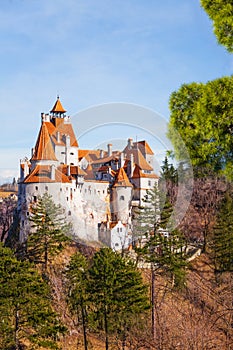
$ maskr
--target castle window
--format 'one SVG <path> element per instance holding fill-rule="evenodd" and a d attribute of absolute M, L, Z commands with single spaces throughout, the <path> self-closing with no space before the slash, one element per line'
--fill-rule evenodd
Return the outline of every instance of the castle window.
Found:
<path fill-rule="evenodd" d="M 74 153 L 72 152 L 70 152 L 70 155 L 74 155 Z"/>
<path fill-rule="evenodd" d="M 120 232 L 122 232 L 122 228 L 120 228 Z"/>
<path fill-rule="evenodd" d="M 123 195 L 121 197 L 120 195 L 120 200 L 124 200 L 125 199 Z"/>
<path fill-rule="evenodd" d="M 71 163 L 69 164 L 73 166 L 74 164 L 75 163 Z"/>
<path fill-rule="evenodd" d="M 148 180 L 148 186 L 151 186 L 151 182 L 152 181 Z"/>
<path fill-rule="evenodd" d="M 48 191 L 48 186 L 45 186 L 45 190 Z"/>
<path fill-rule="evenodd" d="M 37 196 L 33 196 L 33 201 L 36 202 L 37 202 Z"/>
<path fill-rule="evenodd" d="M 64 150 L 63 152 L 62 150 L 61 154 L 65 154 Z"/>
<path fill-rule="evenodd" d="M 38 190 L 38 186 L 35 186 L 35 190 Z"/>
<path fill-rule="evenodd" d="M 68 215 L 70 216 L 71 215 L 71 211 L 68 211 Z"/>
<path fill-rule="evenodd" d="M 120 245 L 117 243 L 115 243 L 115 247 L 118 247 Z"/>
<path fill-rule="evenodd" d="M 62 188 L 60 188 L 60 192 L 62 192 Z"/>
<path fill-rule="evenodd" d="M 69 201 L 69 197 L 67 197 L 67 201 Z"/>

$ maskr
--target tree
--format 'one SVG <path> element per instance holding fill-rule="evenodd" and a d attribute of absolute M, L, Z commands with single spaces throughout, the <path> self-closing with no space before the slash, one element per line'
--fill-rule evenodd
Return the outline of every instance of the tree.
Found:
<path fill-rule="evenodd" d="M 201 4 L 204 9 L 207 13 L 212 21 L 213 21 L 214 31 L 219 43 L 225 46 L 229 52 L 233 52 L 233 5 L 231 0 L 214 0 L 216 1 L 208 0 L 201 0 Z"/>
<path fill-rule="evenodd" d="M 90 301 L 93 307 L 90 316 L 92 316 L 93 326 L 98 329 L 104 330 L 105 336 L 105 344 L 106 350 L 109 350 L 109 338 L 110 334 L 119 333 L 122 337 L 122 346 L 124 350 L 127 332 L 135 317 L 139 317 L 149 306 L 147 292 L 147 287 L 143 283 L 141 275 L 132 262 L 126 260 L 117 253 L 108 248 L 104 248 L 95 254 L 89 272 L 89 289 Z"/>
<path fill-rule="evenodd" d="M 138 210 L 136 221 L 137 223 L 136 228 L 142 236 L 146 237 L 144 245 L 136 250 L 146 261 L 151 263 L 151 302 L 152 308 L 151 312 L 152 328 L 152 335 L 155 341 L 156 337 L 155 314 L 155 272 L 163 272 L 172 277 L 172 285 L 176 286 L 180 286 L 184 285 L 185 279 L 185 269 L 187 265 L 185 250 L 186 243 L 183 235 L 177 230 L 172 230 L 172 220 L 171 222 L 172 206 L 168 200 L 162 193 L 158 191 L 157 185 L 152 189 L 147 191 L 147 194 L 144 200 L 145 205 Z"/>
<path fill-rule="evenodd" d="M 69 304 L 71 311 L 79 317 L 81 313 L 82 326 L 83 328 L 84 350 L 88 350 L 87 333 L 87 316 L 88 294 L 87 288 L 88 276 L 88 263 L 85 257 L 81 253 L 77 252 L 71 258 L 66 275 L 68 279 L 68 298 Z"/>
<path fill-rule="evenodd" d="M 38 201 L 31 207 L 30 220 L 32 222 L 31 229 L 26 242 L 26 254 L 30 261 L 37 263 L 41 263 L 46 271 L 47 267 L 49 260 L 63 249 L 65 244 L 69 241 L 68 235 L 71 231 L 71 224 L 66 223 L 61 206 L 54 203 L 51 195 L 45 193 L 42 197 L 38 197 Z"/>
<path fill-rule="evenodd" d="M 52 309 L 50 302 L 50 293 L 49 288 L 29 262 L 17 260 L 13 253 L 9 248 L 5 248 L 0 244 L 0 312 L 1 316 L 0 329 L 0 348 L 20 350 L 22 345 L 27 339 L 34 350 L 38 346 L 54 349 L 58 348 L 56 341 L 57 336 L 64 333 L 65 329 L 59 322 L 56 314 Z"/>
<path fill-rule="evenodd" d="M 233 214 L 232 216 L 233 210 L 233 203 L 232 192 L 227 191 L 220 205 L 219 211 L 217 217 L 216 222 L 213 228 L 212 245 L 211 243 L 212 252 L 215 264 L 216 270 L 222 272 L 226 271 L 233 272 Z"/>
<path fill-rule="evenodd" d="M 205 84 L 197 83 L 185 84 L 177 91 L 172 93 L 170 100 L 171 117 L 170 118 L 168 135 L 174 145 L 176 157 L 181 160 L 183 150 L 177 137 L 177 130 L 184 141 L 189 153 L 191 160 L 193 166 L 199 166 L 212 169 L 217 172 L 222 172 L 230 178 L 233 176 L 233 152 L 233 127 L 232 123 L 233 115 L 233 77 L 225 77 L 211 81 Z"/>
<path fill-rule="evenodd" d="M 10 197 L 6 198 L 5 198 L 1 204 L 0 202 L 0 241 L 3 242 L 7 239 L 7 236 L 10 228 L 13 222 L 13 217 L 17 202 L 13 199 Z"/>

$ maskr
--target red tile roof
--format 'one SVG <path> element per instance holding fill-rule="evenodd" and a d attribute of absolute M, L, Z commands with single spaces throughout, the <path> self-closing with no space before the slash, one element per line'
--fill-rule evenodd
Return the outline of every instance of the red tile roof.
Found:
<path fill-rule="evenodd" d="M 116 179 L 114 183 L 113 187 L 133 187 L 133 185 L 131 184 L 125 171 L 123 168 L 120 168 L 117 174 Z"/>
<path fill-rule="evenodd" d="M 70 137 L 70 145 L 74 147 L 78 147 L 78 143 L 75 136 L 71 123 L 65 123 L 65 119 L 63 118 L 53 118 L 52 121 L 54 122 L 45 122 L 46 125 L 49 133 L 51 137 L 52 141 L 55 145 L 60 145 L 64 146 L 65 144 L 65 135 L 69 135 Z M 61 133 L 60 134 L 60 142 L 58 142 L 57 137 L 57 132 Z"/>
<path fill-rule="evenodd" d="M 63 107 L 60 101 L 59 97 L 58 95 L 57 100 L 54 105 L 51 111 L 49 112 L 54 113 L 58 113 L 62 114 L 66 112 L 66 111 Z"/>
<path fill-rule="evenodd" d="M 49 134 L 46 124 L 48 124 L 43 122 L 41 126 L 40 130 L 36 144 L 34 153 L 31 159 L 32 160 L 57 160 L 54 151 Z"/>
<path fill-rule="evenodd" d="M 26 183 L 54 183 L 58 182 L 63 183 L 70 183 L 71 181 L 67 176 L 57 169 L 55 169 L 55 180 L 51 180 L 51 166 L 45 165 L 37 165 L 26 178 L 25 178 L 23 182 Z"/>

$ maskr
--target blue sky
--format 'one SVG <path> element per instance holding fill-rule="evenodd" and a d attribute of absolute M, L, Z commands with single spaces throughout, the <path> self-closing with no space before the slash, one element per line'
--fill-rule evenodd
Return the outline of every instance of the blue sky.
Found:
<path fill-rule="evenodd" d="M 179 88 L 181 84 L 196 81 L 205 82 L 226 75 L 232 75 L 233 62 L 232 57 L 223 47 L 218 45 L 212 30 L 212 24 L 197 0 L 144 0 L 11 0 L 5 0 L 0 2 L 0 90 L 1 112 L 0 165 L 0 177 L 17 176 L 19 158 L 30 155 L 30 149 L 34 146 L 40 124 L 40 112 L 49 112 L 59 93 L 62 103 L 70 115 L 75 116 L 75 127 L 78 135 L 80 129 L 85 130 L 85 118 L 82 113 L 91 106 L 117 102 L 142 106 L 157 112 L 169 121 L 168 99 L 171 93 Z M 86 140 L 82 137 L 82 148 L 94 146 L 99 142 L 94 134 Z M 110 139 L 117 133 L 109 127 L 107 132 Z M 93 122 L 96 126 L 96 113 L 92 113 Z M 140 124 L 140 120 L 135 117 L 134 124 Z"/>

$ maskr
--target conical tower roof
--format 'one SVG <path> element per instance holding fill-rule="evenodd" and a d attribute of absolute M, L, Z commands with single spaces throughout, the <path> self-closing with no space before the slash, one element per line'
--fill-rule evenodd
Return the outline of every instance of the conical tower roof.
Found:
<path fill-rule="evenodd" d="M 56 101 L 51 111 L 50 112 L 50 113 L 59 114 L 64 114 L 66 111 L 63 107 L 60 101 L 59 96 L 58 96 Z"/>
<path fill-rule="evenodd" d="M 128 177 L 124 169 L 122 168 L 120 168 L 116 177 L 116 179 L 113 186 L 114 187 L 120 186 L 125 187 L 133 187 L 133 186 L 130 182 Z"/>
<path fill-rule="evenodd" d="M 54 151 L 50 138 L 49 133 L 45 124 L 46 123 L 42 123 L 38 137 L 36 144 L 34 153 L 31 160 L 33 161 L 40 160 L 54 160 L 56 161 L 57 159 L 55 155 Z"/>

